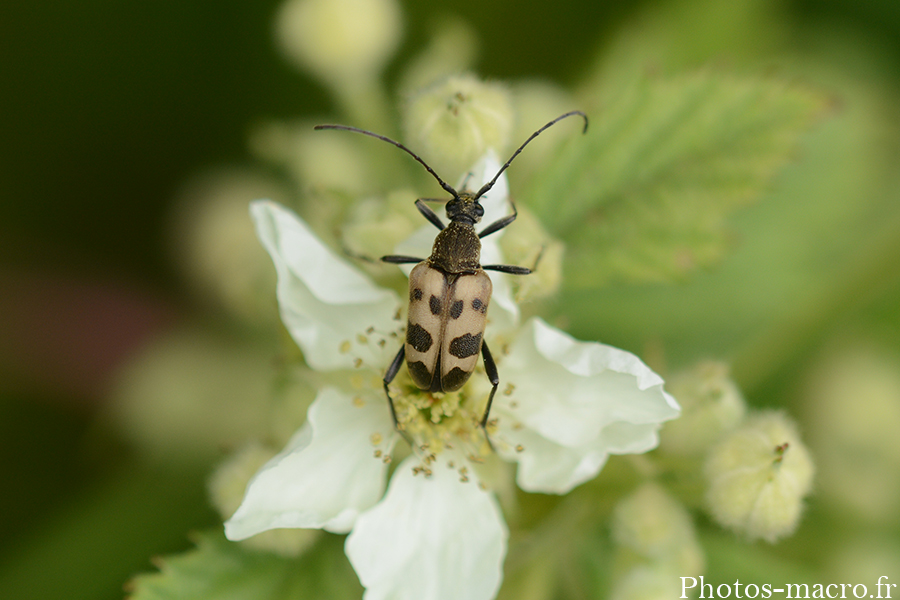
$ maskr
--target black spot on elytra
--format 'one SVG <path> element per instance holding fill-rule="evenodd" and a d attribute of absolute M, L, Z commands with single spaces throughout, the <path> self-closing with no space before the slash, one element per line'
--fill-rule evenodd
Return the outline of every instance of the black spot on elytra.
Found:
<path fill-rule="evenodd" d="M 473 335 L 468 333 L 452 340 L 449 345 L 449 353 L 454 356 L 461 359 L 475 355 L 480 351 L 482 334 Z"/>
<path fill-rule="evenodd" d="M 429 332 L 419 325 L 415 324 L 408 324 L 406 340 L 409 345 L 419 352 L 424 353 L 430 349 L 433 343 L 432 337 Z"/>
<path fill-rule="evenodd" d="M 486 304 L 479 298 L 472 299 L 471 305 L 474 310 L 482 313 L 486 313 L 487 308 Z"/>
<path fill-rule="evenodd" d="M 410 296 L 410 301 L 417 301 L 422 299 L 423 295 L 423 292 L 421 288 L 416 288 L 411 291 Z"/>
<path fill-rule="evenodd" d="M 442 308 L 442 304 L 441 299 L 432 294 L 429 300 L 429 304 L 430 310 L 433 315 L 440 315 Z"/>
<path fill-rule="evenodd" d="M 427 368 L 423 362 L 419 361 L 409 362 L 408 367 L 411 378 L 420 389 L 429 389 L 434 378 L 433 374 Z"/>
<path fill-rule="evenodd" d="M 457 300 L 452 303 L 450 310 L 450 315 L 452 319 L 458 319 L 461 315 L 463 310 L 464 302 L 461 300 Z"/>
<path fill-rule="evenodd" d="M 462 387 L 472 373 L 465 371 L 458 367 L 454 367 L 441 379 L 441 386 L 444 392 L 454 391 Z"/>

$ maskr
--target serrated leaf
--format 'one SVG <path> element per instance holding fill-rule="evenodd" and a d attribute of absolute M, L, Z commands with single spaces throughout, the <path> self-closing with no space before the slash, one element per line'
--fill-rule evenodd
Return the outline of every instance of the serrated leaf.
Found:
<path fill-rule="evenodd" d="M 300 598 L 360 598 L 363 590 L 342 553 L 342 539 L 335 536 L 323 536 L 316 546 L 299 558 L 287 558 L 275 554 L 248 549 L 244 545 L 226 540 L 220 532 L 207 532 L 197 536 L 197 548 L 183 554 L 165 558 L 159 561 L 159 573 L 138 575 L 129 586 L 132 591 L 129 600 L 296 600 Z"/>
<path fill-rule="evenodd" d="M 599 111 L 591 111 L 591 128 L 583 138 L 570 140 L 534 179 L 526 192 L 527 202 L 553 234 L 567 244 L 566 287 L 596 287 L 614 279 L 653 281 L 676 279 L 695 268 L 718 260 L 728 247 L 727 215 L 763 192 L 778 168 L 791 158 L 801 135 L 827 106 L 825 97 L 810 90 L 764 78 L 739 78 L 706 71 L 685 76 L 641 79 Z"/>

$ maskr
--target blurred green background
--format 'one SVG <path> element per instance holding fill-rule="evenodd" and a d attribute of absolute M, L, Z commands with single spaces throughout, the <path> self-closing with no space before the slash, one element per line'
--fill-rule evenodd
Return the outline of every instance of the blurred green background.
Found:
<path fill-rule="evenodd" d="M 147 344 L 174 327 L 193 322 L 229 340 L 238 335 L 186 287 L 172 243 L 174 197 L 191 177 L 211 167 L 249 164 L 248 127 L 264 119 L 330 115 L 331 100 L 321 86 L 285 63 L 272 42 L 273 16 L 280 2 L 113 3 L 84 0 L 0 5 L 0 482 L 0 596 L 11 598 L 120 598 L 124 580 L 150 567 L 149 557 L 190 547 L 186 533 L 220 523 L 205 499 L 205 481 L 212 459 L 156 460 L 136 451 L 129 437 L 103 418 L 118 371 Z M 691 68 L 710 63 L 736 70 L 782 72 L 832 93 L 848 118 L 820 134 L 821 145 L 806 149 L 831 170 L 849 163 L 846 190 L 861 194 L 840 205 L 790 204 L 791 184 L 810 195 L 820 174 L 815 168 L 772 183 L 772 198 L 738 215 L 734 257 L 726 257 L 721 279 L 704 271 L 672 288 L 670 312 L 655 312 L 662 286 L 622 284 L 609 292 L 601 319 L 593 319 L 593 299 L 571 291 L 560 306 L 571 307 L 570 330 L 645 354 L 664 346 L 669 365 L 682 366 L 707 354 L 734 360 L 735 375 L 753 405 L 785 405 L 802 418 L 803 407 L 790 404 L 823 354 L 844 338 L 875 344 L 890 373 L 900 362 L 900 269 L 898 213 L 900 174 L 900 4 L 893 0 L 765 1 L 765 9 L 728 22 L 717 37 L 718 16 L 710 2 L 570 2 L 524 8 L 521 2 L 449 1 L 438 8 L 406 0 L 402 59 L 415 54 L 446 15 L 460 17 L 479 33 L 479 74 L 499 80 L 543 76 L 563 85 L 576 83 L 619 30 L 650 15 L 673 21 L 672 41 L 696 26 L 706 32 L 666 69 Z M 780 233 L 805 249 L 796 264 L 835 280 L 766 284 L 766 265 L 781 261 Z M 735 305 L 727 290 L 750 291 L 737 303 L 750 317 L 737 324 L 726 309 Z M 387 73 L 396 78 L 401 59 Z M 896 537 L 895 520 L 884 527 Z"/>

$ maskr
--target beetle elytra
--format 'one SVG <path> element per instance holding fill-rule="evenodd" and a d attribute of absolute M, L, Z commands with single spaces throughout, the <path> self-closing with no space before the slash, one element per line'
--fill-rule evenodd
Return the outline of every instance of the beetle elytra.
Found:
<path fill-rule="evenodd" d="M 317 125 L 315 130 L 332 129 L 352 131 L 385 141 L 408 153 L 428 171 L 451 197 L 446 203 L 446 215 L 449 223 L 445 225 L 422 197 L 414 205 L 426 219 L 440 230 L 435 239 L 431 255 L 427 259 L 397 255 L 383 256 L 381 261 L 394 264 L 417 264 L 409 276 L 409 306 L 406 339 L 385 373 L 383 382 L 395 426 L 400 427 L 389 387 L 405 361 L 412 379 L 420 389 L 431 392 L 451 392 L 461 388 L 474 370 L 480 353 L 483 359 L 486 374 L 492 386 L 480 423 L 481 428 L 486 428 L 494 396 L 499 384 L 498 370 L 484 337 L 486 315 L 492 292 L 492 283 L 485 270 L 524 276 L 532 271 L 528 268 L 505 264 L 480 265 L 481 239 L 510 225 L 517 218 L 517 209 L 510 198 L 512 214 L 492 222 L 479 232 L 474 229 L 484 214 L 484 208 L 479 202 L 518 155 L 535 137 L 562 119 L 576 115 L 583 117 L 585 133 L 588 125 L 587 115 L 580 111 L 571 111 L 557 117 L 534 132 L 512 155 L 493 177 L 476 192 L 458 191 L 446 183 L 417 155 L 402 144 L 379 134 L 345 125 Z"/>

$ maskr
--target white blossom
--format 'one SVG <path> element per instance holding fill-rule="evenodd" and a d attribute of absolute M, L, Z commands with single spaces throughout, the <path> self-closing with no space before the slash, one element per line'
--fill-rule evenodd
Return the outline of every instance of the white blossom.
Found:
<path fill-rule="evenodd" d="M 478 474 L 479 463 L 493 453 L 518 464 L 517 485 L 529 492 L 563 494 L 597 475 L 610 454 L 641 453 L 656 446 L 659 424 L 678 415 L 678 404 L 663 389 L 663 380 L 630 353 L 594 342 L 581 342 L 535 317 L 519 326 L 519 313 L 504 275 L 493 275 L 494 289 L 486 334 L 502 377 L 486 432 L 479 425 L 491 384 L 478 369 L 459 393 L 431 394 L 414 388 L 404 366 L 391 388 L 400 424 L 414 451 L 394 469 L 385 493 L 391 455 L 397 443 L 406 444 L 395 428 L 382 385 L 383 373 L 402 343 L 403 305 L 397 293 L 382 288 L 322 243 L 296 215 L 275 203 L 257 200 L 250 208 L 260 239 L 274 261 L 278 275 L 277 294 L 282 318 L 311 368 L 333 374 L 334 385 L 322 388 L 308 412 L 308 421 L 280 454 L 267 463 L 249 484 L 244 501 L 225 526 L 228 539 L 239 540 L 273 528 L 300 527 L 348 533 L 346 552 L 366 591 L 365 599 L 492 599 L 499 589 L 508 532 L 496 498 Z M 504 176 L 483 200 L 487 224 L 507 213 L 507 185 Z M 435 229 L 429 225 L 398 253 L 426 255 Z M 489 153 L 473 171 L 471 188 L 489 179 L 500 165 Z M 483 264 L 501 263 L 496 233 L 484 239 Z"/>

